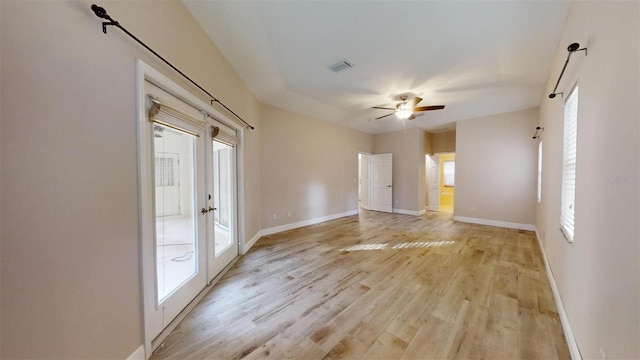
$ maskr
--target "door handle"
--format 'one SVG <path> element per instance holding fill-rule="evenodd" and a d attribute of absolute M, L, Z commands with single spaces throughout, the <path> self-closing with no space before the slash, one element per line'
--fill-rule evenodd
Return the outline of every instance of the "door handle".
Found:
<path fill-rule="evenodd" d="M 207 209 L 203 208 L 201 210 L 201 214 L 203 215 L 207 213 L 209 211 Z"/>
<path fill-rule="evenodd" d="M 391 185 L 387 185 L 388 188 L 391 188 L 393 186 Z"/>
<path fill-rule="evenodd" d="M 209 211 L 213 211 L 217 210 L 217 208 L 213 208 L 209 206 L 208 211 L 211 212 Z"/>

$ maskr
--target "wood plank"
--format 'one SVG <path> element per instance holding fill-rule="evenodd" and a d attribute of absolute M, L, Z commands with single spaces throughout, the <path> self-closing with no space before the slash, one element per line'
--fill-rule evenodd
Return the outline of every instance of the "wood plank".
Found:
<path fill-rule="evenodd" d="M 454 222 L 450 214 L 428 213 L 422 217 L 364 211 L 361 215 L 348 217 L 264 237 L 246 254 L 242 256 L 198 306 L 175 329 L 185 336 L 171 348 L 153 359 L 388 359 L 465 358 L 503 359 L 532 358 L 569 359 L 569 354 L 537 242 L 533 232 Z"/>

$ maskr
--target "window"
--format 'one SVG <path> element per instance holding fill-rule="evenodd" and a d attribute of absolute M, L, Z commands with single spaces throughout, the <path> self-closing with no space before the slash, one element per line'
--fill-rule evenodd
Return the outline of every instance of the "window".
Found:
<path fill-rule="evenodd" d="M 542 141 L 540 141 L 538 147 L 538 161 L 537 182 L 537 202 L 540 203 L 542 198 Z"/>
<path fill-rule="evenodd" d="M 174 170 L 174 158 L 166 157 L 159 157 L 155 156 L 155 186 L 174 186 L 175 181 Z"/>
<path fill-rule="evenodd" d="M 454 187 L 455 169 L 455 162 L 453 161 L 444 161 L 443 174 L 444 172 L 444 186 L 447 187 Z"/>
<path fill-rule="evenodd" d="M 564 110 L 563 158 L 561 200 L 561 229 L 568 241 L 573 242 L 574 238 L 575 220 L 575 200 L 576 178 L 577 131 L 578 101 L 578 86 L 576 85 L 570 93 L 566 100 Z"/>

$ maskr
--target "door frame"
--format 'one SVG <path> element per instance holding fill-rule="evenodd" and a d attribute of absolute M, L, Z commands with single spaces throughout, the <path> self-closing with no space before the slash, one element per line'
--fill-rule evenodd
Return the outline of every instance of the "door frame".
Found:
<path fill-rule="evenodd" d="M 162 331 L 156 340 L 152 336 L 158 325 L 153 321 L 154 317 L 150 310 L 156 306 L 155 275 L 155 266 L 156 260 L 153 251 L 145 250 L 146 244 L 145 239 L 154 235 L 155 227 L 146 218 L 155 211 L 153 202 L 148 200 L 154 190 L 149 188 L 145 177 L 150 176 L 151 164 L 146 160 L 152 146 L 150 138 L 143 133 L 147 121 L 146 106 L 145 82 L 147 81 L 175 96 L 189 105 L 201 110 L 205 124 L 209 126 L 209 117 L 221 122 L 237 131 L 239 143 L 236 147 L 236 175 L 237 207 L 235 211 L 237 222 L 237 234 L 239 253 L 245 238 L 244 185 L 244 153 L 244 128 L 186 90 L 163 74 L 140 59 L 136 59 L 136 128 L 138 143 L 137 153 L 138 171 L 138 208 L 140 263 L 140 287 L 142 295 L 141 299 L 143 331 L 143 342 L 146 359 L 150 358 L 153 350 L 151 341 L 158 340 L 154 343 L 160 343 L 163 339 L 159 338 L 169 334 Z M 209 158 L 205 155 L 205 162 Z"/>
<path fill-rule="evenodd" d="M 369 210 L 370 208 L 370 157 L 370 153 L 359 152 L 358 155 L 358 209 L 359 213 L 362 209 Z M 366 164 L 366 176 L 364 176 L 363 172 L 364 164 Z M 366 196 L 366 203 L 362 201 Z"/>

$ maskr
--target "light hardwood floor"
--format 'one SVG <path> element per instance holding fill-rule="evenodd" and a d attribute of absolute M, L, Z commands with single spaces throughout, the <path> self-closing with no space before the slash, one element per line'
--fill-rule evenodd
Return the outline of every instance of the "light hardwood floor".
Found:
<path fill-rule="evenodd" d="M 173 333 L 183 332 L 185 336 L 170 349 L 154 359 L 327 359 L 346 358 L 379 359 L 432 359 L 457 358 L 480 359 L 570 359 L 535 234 L 531 232 L 454 222 L 451 214 L 435 213 L 417 216 L 365 212 L 358 215 L 264 237 L 233 267 Z M 161 352 L 168 348 L 178 335 L 169 338 Z"/>

